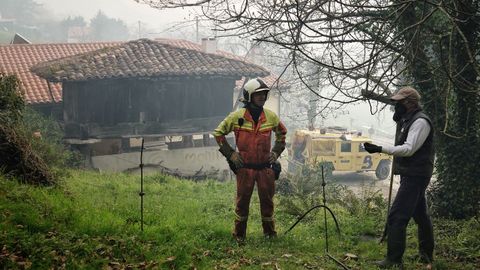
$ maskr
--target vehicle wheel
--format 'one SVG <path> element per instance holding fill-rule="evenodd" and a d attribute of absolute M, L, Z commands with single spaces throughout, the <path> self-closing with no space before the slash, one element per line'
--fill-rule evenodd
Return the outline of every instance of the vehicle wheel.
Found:
<path fill-rule="evenodd" d="M 379 180 L 383 180 L 387 179 L 390 173 L 390 167 L 391 161 L 387 160 L 381 160 L 375 171 L 376 176 Z"/>

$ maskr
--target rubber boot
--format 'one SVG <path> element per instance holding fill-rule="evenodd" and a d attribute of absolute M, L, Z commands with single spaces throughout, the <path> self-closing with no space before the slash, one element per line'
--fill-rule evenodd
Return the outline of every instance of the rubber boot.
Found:
<path fill-rule="evenodd" d="M 235 239 L 239 244 L 243 244 L 245 240 L 246 236 L 247 222 L 247 220 L 243 221 L 235 220 L 235 226 L 234 230 L 233 235 Z"/>
<path fill-rule="evenodd" d="M 379 268 L 384 269 L 390 269 L 388 268 L 397 269 L 403 269 L 403 264 L 402 260 L 403 254 L 405 250 L 406 234 L 406 229 L 401 227 L 389 226 L 387 230 L 387 257 L 383 260 L 376 263 Z"/>
<path fill-rule="evenodd" d="M 263 232 L 265 237 L 268 238 L 273 238 L 277 236 L 277 232 L 275 230 L 275 226 L 274 221 L 262 221 Z"/>

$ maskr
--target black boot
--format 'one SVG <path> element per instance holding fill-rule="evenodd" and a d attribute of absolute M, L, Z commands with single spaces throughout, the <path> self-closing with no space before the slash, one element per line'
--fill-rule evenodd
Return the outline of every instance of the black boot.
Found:
<path fill-rule="evenodd" d="M 396 269 L 403 270 L 403 263 L 397 263 L 389 261 L 387 257 L 386 259 L 385 259 L 381 261 L 376 262 L 376 264 L 379 268 L 384 269 Z"/>
<path fill-rule="evenodd" d="M 246 235 L 247 223 L 247 219 L 243 220 L 235 220 L 235 225 L 234 230 L 232 234 L 235 239 L 239 245 L 243 245 L 245 241 Z"/>
<path fill-rule="evenodd" d="M 274 221 L 262 221 L 263 232 L 265 237 L 268 238 L 274 238 L 277 236 L 277 232 L 275 230 L 275 225 Z"/>
<path fill-rule="evenodd" d="M 383 269 L 390 268 L 403 269 L 402 257 L 405 250 L 406 234 L 406 228 L 401 227 L 389 226 L 387 230 L 387 257 L 383 260 L 376 263 L 379 267 Z"/>

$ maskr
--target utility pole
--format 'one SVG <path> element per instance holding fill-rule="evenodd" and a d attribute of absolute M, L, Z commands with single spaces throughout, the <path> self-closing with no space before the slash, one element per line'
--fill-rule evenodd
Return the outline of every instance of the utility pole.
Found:
<path fill-rule="evenodd" d="M 141 22 L 139 19 L 138 24 L 138 39 L 142 38 L 141 37 Z"/>
<path fill-rule="evenodd" d="M 195 17 L 196 23 L 196 43 L 199 43 L 199 20 L 198 16 Z"/>

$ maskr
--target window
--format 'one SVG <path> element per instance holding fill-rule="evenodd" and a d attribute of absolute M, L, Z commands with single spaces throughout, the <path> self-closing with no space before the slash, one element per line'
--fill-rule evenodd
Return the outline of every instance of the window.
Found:
<path fill-rule="evenodd" d="M 341 145 L 341 152 L 351 152 L 351 142 L 342 142 Z"/>
<path fill-rule="evenodd" d="M 318 156 L 334 156 L 335 154 L 335 141 L 333 140 L 313 140 L 312 143 L 312 154 Z"/>
<path fill-rule="evenodd" d="M 365 148 L 363 147 L 363 143 L 359 143 L 358 150 L 358 152 L 366 152 Z"/>

